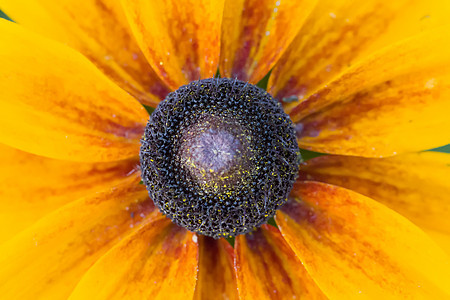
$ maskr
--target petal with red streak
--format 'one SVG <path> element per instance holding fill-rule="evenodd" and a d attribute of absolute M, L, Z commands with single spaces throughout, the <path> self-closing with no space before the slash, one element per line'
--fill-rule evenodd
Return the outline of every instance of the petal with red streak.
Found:
<path fill-rule="evenodd" d="M 81 1 L 67 0 L 61 1 L 37 0 L 0 0 L 0 8 L 19 24 L 45 36 L 69 45 L 84 55 L 116 83 L 143 103 L 150 106 L 155 107 L 161 99 L 165 97 L 169 90 L 152 69 L 146 60 L 133 37 L 120 2 L 115 0 L 85 0 Z"/>
<path fill-rule="evenodd" d="M 2 47 L 0 47 L 0 111 L 0 142 L 28 152 L 53 158 L 77 161 L 110 161 L 124 159 L 138 154 L 140 142 L 148 117 L 146 111 L 137 101 L 107 78 L 83 56 L 67 47 L 40 37 L 9 21 L 0 20 L 0 30 L 2 37 Z"/>
<path fill-rule="evenodd" d="M 49 213 L 71 202 L 100 191 L 108 187 L 113 186 L 126 179 L 126 177 L 137 172 L 138 162 L 137 158 L 129 160 L 109 163 L 84 163 L 61 161 L 37 156 L 8 147 L 0 144 L 0 244 L 32 224 Z"/>
<path fill-rule="evenodd" d="M 291 194 L 291 200 L 277 213 L 276 220 L 282 234 L 320 288 L 330 298 L 353 298 L 359 296 L 376 299 L 389 295 L 394 298 L 408 298 L 441 299 L 448 298 L 450 294 L 450 259 L 429 237 L 406 219 L 379 203 L 355 192 L 334 186 L 316 182 L 297 182 Z"/>
<path fill-rule="evenodd" d="M 352 68 L 295 108 L 290 114 L 294 122 L 298 122 L 299 147 L 318 152 L 369 157 L 381 157 L 429 149 L 447 144 L 450 139 L 450 119 L 448 115 L 450 108 L 450 27 L 444 27 L 430 31 L 384 49 Z"/>
<path fill-rule="evenodd" d="M 195 240 L 195 235 L 171 223 L 169 219 L 163 217 L 145 225 L 139 230 L 122 241 L 101 258 L 85 275 L 72 294 L 70 299 L 173 299 L 192 299 L 194 293 L 198 260 L 198 246 Z"/>
<path fill-rule="evenodd" d="M 444 2 L 440 0 L 399 0 L 395 1 L 375 0 L 359 1 L 337 0 L 321 0 L 309 16 L 301 30 L 272 71 L 268 87 L 269 92 L 280 100 L 284 98 L 302 101 L 308 98 L 326 85 L 330 81 L 359 61 L 364 59 L 378 50 L 431 28 L 447 23 L 450 12 L 450 2 Z M 286 106 L 288 111 L 299 102 Z"/>
<path fill-rule="evenodd" d="M 213 77 L 217 71 L 220 48 L 220 34 L 224 0 L 192 0 L 182 1 L 170 0 L 166 1 L 148 0 L 121 0 L 136 38 L 144 54 L 155 71 L 171 88 L 175 89 L 194 80 Z"/>
<path fill-rule="evenodd" d="M 400 155 L 392 157 L 379 159 L 341 156 L 323 156 L 312 159 L 301 165 L 300 180 L 313 180 L 340 186 L 357 192 L 381 203 L 394 210 L 424 229 L 435 230 L 450 235 L 450 180 L 450 154 L 433 152 L 416 153 Z"/>
<path fill-rule="evenodd" d="M 236 286 L 236 278 L 234 268 L 234 256 L 232 247 L 225 239 L 216 240 L 212 238 L 204 236 L 199 236 L 199 258 L 198 275 L 195 292 L 194 299 L 238 299 L 238 296 Z"/>
<path fill-rule="evenodd" d="M 69 204 L 43 218 L 31 227 L 0 246 L 0 293 L 4 299 L 60 299 L 67 298 L 77 283 L 85 273 L 101 256 L 126 235 L 134 231 L 133 227 L 138 228 L 140 223 L 152 212 L 158 214 L 154 209 L 152 201 L 148 199 L 146 188 L 138 184 L 139 176 L 132 176 L 126 182 L 114 187 Z"/>
<path fill-rule="evenodd" d="M 275 227 L 269 226 L 265 226 L 251 234 L 241 235 L 236 238 L 235 251 L 235 260 L 237 276 L 238 288 L 240 299 L 292 299 L 296 298 L 319 299 L 327 299 L 315 283 L 289 246 L 284 240 L 279 231 Z"/>
<path fill-rule="evenodd" d="M 294 38 L 302 26 L 304 21 L 316 4 L 318 0 L 290 0 L 286 1 L 254 0 L 226 0 L 222 25 L 220 68 L 221 76 L 235 78 L 256 84 L 260 80 L 269 72 Z"/>

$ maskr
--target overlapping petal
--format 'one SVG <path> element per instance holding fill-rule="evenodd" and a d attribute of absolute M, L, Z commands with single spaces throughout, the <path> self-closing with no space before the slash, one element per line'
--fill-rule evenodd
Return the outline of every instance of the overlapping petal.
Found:
<path fill-rule="evenodd" d="M 450 120 L 447 113 L 450 109 L 450 51 L 450 27 L 445 26 L 436 30 L 430 31 L 394 45 L 379 52 L 353 67 L 290 112 L 294 122 L 299 122 L 298 128 L 299 146 L 313 151 L 337 154 L 371 157 L 391 156 L 397 154 L 429 149 L 447 144 L 450 140 Z"/>
<path fill-rule="evenodd" d="M 297 99 L 301 101 L 308 98 L 334 78 L 338 76 L 352 65 L 366 58 L 372 53 L 385 47 L 424 31 L 449 22 L 450 7 L 449 3 L 438 0 L 399 0 L 395 1 L 373 0 L 364 1 L 330 0 L 321 0 L 309 16 L 301 30 L 283 56 L 274 68 L 269 81 L 268 91 L 277 98 L 290 100 Z"/>
<path fill-rule="evenodd" d="M 68 297 L 77 283 L 86 271 L 108 250 L 128 233 L 138 227 L 144 218 L 154 210 L 153 202 L 148 197 L 145 187 L 138 184 L 140 177 L 135 174 L 126 181 L 117 186 L 84 198 L 67 205 L 45 217 L 28 229 L 5 243 L 0 248 L 0 292 L 3 299 L 60 299 Z"/>
<path fill-rule="evenodd" d="M 329 298 L 353 298 L 360 296 L 371 298 L 395 297 L 406 298 L 441 299 L 448 298 L 450 294 L 450 284 L 449 257 L 424 233 L 407 220 L 388 208 L 364 196 L 343 188 L 316 182 L 298 182 L 291 193 L 292 199 L 277 214 L 276 220 L 282 234 L 304 265 L 316 283 Z"/>
<path fill-rule="evenodd" d="M 290 0 L 286 1 L 254 0 L 226 0 L 222 25 L 220 65 L 221 76 L 235 78 L 256 84 L 260 80 L 268 73 L 287 48 L 302 26 L 305 20 L 317 2 L 317 0 Z"/>
<path fill-rule="evenodd" d="M 37 36 L 9 21 L 0 20 L 0 31 L 2 35 L 2 47 L 0 47 L 0 121 L 0 142 L 31 153 L 54 158 L 78 161 L 108 161 L 124 159 L 138 154 L 139 144 L 148 116 L 145 110 L 137 101 L 107 78 L 84 57 L 67 47 Z"/>
<path fill-rule="evenodd" d="M 161 99 L 165 97 L 169 90 L 152 69 L 146 60 L 133 37 L 120 2 L 115 0 L 85 0 L 81 1 L 69 0 L 60 1 L 40 0 L 0 0 L 0 8 L 21 25 L 41 34 L 64 43 L 76 49 L 84 55 L 119 85 L 143 103 L 155 107 Z"/>
<path fill-rule="evenodd" d="M 195 292 L 193 299 L 202 299 L 206 300 L 211 299 L 238 299 L 234 266 L 234 256 L 232 246 L 224 239 L 217 240 L 204 236 L 199 236 L 199 259 L 198 274 Z"/>
<path fill-rule="evenodd" d="M 265 1 L 172 1 L 121 0 L 142 53 L 130 35 L 119 2 L 109 0 L 77 2 L 67 0 L 55 5 L 46 0 L 24 3 L 0 0 L 0 6 L 18 21 L 42 34 L 61 40 L 81 52 L 128 93 L 114 85 L 82 56 L 62 46 L 29 34 L 13 25 L 0 20 L 3 45 L 0 49 L 0 142 L 46 157 L 76 161 L 114 161 L 135 156 L 148 115 L 129 94 L 154 107 L 168 91 L 190 81 L 215 75 L 221 50 L 221 74 L 257 83 L 275 64 L 304 24 L 303 28 L 273 72 L 269 87 L 279 100 L 302 102 L 286 106 L 297 125 L 300 146 L 320 152 L 377 157 L 435 147 L 450 141 L 450 120 L 445 113 L 450 111 L 450 32 L 448 26 L 417 36 L 417 32 L 445 23 L 450 6 L 435 0 L 370 1 L 356 4 L 345 1 L 321 1 L 307 19 L 317 0 L 307 0 L 270 3 Z M 401 297 L 450 298 L 450 260 L 425 234 L 403 218 L 377 202 L 349 190 L 317 182 L 297 182 L 290 201 L 276 217 L 284 238 L 276 228 L 265 226 L 251 235 L 237 237 L 235 253 L 236 283 L 231 264 L 232 255 L 228 243 L 198 236 L 174 225 L 155 210 L 143 185 L 139 185 L 135 160 L 106 163 L 73 163 L 44 158 L 0 145 L 1 160 L 13 162 L 0 168 L 0 196 L 6 200 L 2 228 L 16 220 L 22 223 L 10 232 L 1 233 L 0 242 L 26 227 L 35 224 L 0 246 L 0 294 L 7 298 L 97 298 L 208 299 L 220 296 L 236 298 L 236 284 L 243 299 L 305 295 L 314 298 L 335 297 Z M 353 189 L 390 206 L 428 230 L 433 238 L 449 246 L 450 223 L 445 219 L 450 209 L 445 197 L 450 188 L 444 178 L 448 178 L 448 156 L 422 153 L 379 160 L 351 157 L 328 157 L 313 159 L 303 166 L 302 180 L 313 179 Z M 119 186 L 96 194 L 91 193 L 112 185 Z M 383 48 L 405 38 L 402 42 Z"/>
<path fill-rule="evenodd" d="M 369 197 L 382 203 L 406 217 L 422 228 L 439 231 L 446 234 L 450 237 L 450 180 L 450 154 L 433 152 L 416 153 L 400 155 L 381 159 L 339 156 L 324 156 L 315 158 L 304 163 L 301 167 L 300 178 L 328 183 L 344 187 Z"/>
<path fill-rule="evenodd" d="M 197 272 L 198 254 L 198 246 L 192 233 L 171 223 L 169 218 L 161 217 L 145 225 L 139 230 L 122 241 L 105 255 L 87 272 L 74 291 L 69 299 L 175 299 L 192 299 L 194 292 Z"/>
<path fill-rule="evenodd" d="M 143 52 L 156 73 L 171 87 L 175 89 L 182 85 L 194 80 L 213 77 L 217 71 L 220 48 L 220 34 L 224 0 L 195 0 L 182 1 L 170 0 L 166 1 L 150 0 L 121 0 L 136 38 Z"/>
<path fill-rule="evenodd" d="M 65 205 L 82 197 L 87 196 L 119 183 L 138 170 L 138 162 L 137 158 L 129 160 L 109 163 L 83 163 L 62 161 L 40 157 L 15 149 L 0 144 L 0 244 L 32 224 L 47 214 Z"/>
<path fill-rule="evenodd" d="M 443 233 L 440 231 L 433 230 L 427 229 L 425 228 L 424 230 L 426 234 L 430 237 L 444 250 L 445 250 L 448 255 L 450 255 L 450 235 Z"/>
<path fill-rule="evenodd" d="M 327 299 L 314 282 L 284 239 L 276 228 L 269 226 L 263 226 L 262 229 L 246 235 L 241 235 L 236 238 L 235 251 L 235 260 L 237 276 L 238 288 L 240 299 L 291 299 L 295 298 L 316 299 Z"/>

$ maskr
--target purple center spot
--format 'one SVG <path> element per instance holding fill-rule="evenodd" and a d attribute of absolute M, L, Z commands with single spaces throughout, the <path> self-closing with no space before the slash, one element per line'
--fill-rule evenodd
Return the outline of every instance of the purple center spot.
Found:
<path fill-rule="evenodd" d="M 241 142 L 226 130 L 210 128 L 204 132 L 202 132 L 194 138 L 190 147 L 190 153 L 193 163 L 199 168 L 211 173 L 217 173 L 221 174 L 225 172 L 233 162 L 240 152 L 239 148 L 241 147 Z"/>

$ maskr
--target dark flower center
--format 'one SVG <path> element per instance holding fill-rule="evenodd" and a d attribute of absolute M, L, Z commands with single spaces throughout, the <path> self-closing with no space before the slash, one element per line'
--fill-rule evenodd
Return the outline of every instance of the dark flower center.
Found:
<path fill-rule="evenodd" d="M 253 85 L 236 80 L 215 78 L 195 81 L 169 94 L 166 98 L 156 109 L 151 116 L 142 141 L 140 156 L 143 180 L 155 205 L 175 223 L 192 231 L 217 238 L 234 236 L 246 233 L 267 222 L 285 202 L 297 176 L 300 159 L 300 155 L 292 122 L 284 112 L 280 104 L 265 91 Z"/>

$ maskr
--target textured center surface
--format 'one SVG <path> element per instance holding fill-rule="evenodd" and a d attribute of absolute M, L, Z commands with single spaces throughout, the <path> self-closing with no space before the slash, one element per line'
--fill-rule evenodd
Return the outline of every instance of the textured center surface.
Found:
<path fill-rule="evenodd" d="M 239 159 L 239 149 L 241 146 L 240 142 L 231 134 L 223 130 L 210 128 L 205 132 L 201 133 L 195 137 L 187 148 L 182 154 L 187 163 L 202 172 L 210 173 L 221 174 L 227 171 L 233 163 L 235 161 Z"/>
<path fill-rule="evenodd" d="M 297 175 L 300 160 L 300 156 L 293 125 L 288 116 L 284 113 L 280 104 L 262 89 L 241 81 L 229 79 L 206 79 L 193 82 L 168 95 L 151 116 L 141 143 L 141 158 L 142 178 L 155 205 L 175 223 L 192 231 L 211 236 L 215 238 L 233 236 L 246 233 L 267 222 L 286 201 Z"/>
<path fill-rule="evenodd" d="M 240 140 L 244 137 L 239 127 L 234 124 L 229 124 L 216 117 L 203 118 L 197 123 L 191 126 L 184 132 L 178 154 L 185 169 L 201 183 L 205 185 L 210 185 L 213 183 L 224 182 L 225 177 L 231 178 L 233 172 L 237 167 L 242 166 L 242 161 L 244 152 L 243 150 L 245 142 Z"/>

